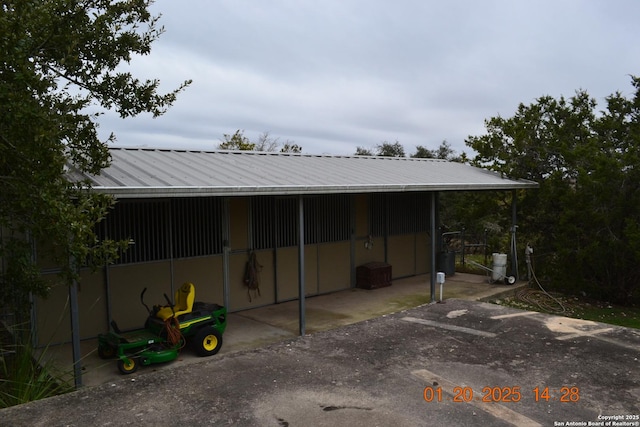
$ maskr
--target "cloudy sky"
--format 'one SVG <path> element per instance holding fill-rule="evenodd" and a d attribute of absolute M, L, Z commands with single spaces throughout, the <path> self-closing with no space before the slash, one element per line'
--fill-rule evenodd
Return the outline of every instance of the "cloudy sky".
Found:
<path fill-rule="evenodd" d="M 119 146 L 134 146 L 215 149 L 224 136 L 240 129 L 253 141 L 264 131 L 283 142 L 288 141 L 301 145 L 305 154 L 353 154 L 358 146 L 370 148 L 387 141 L 400 141 L 409 156 L 418 144 L 434 150 L 446 139 L 457 152 L 472 153 L 464 142 L 467 136 L 484 134 L 484 120 L 494 116 L 512 117 L 519 103 L 530 104 L 543 95 L 571 97 L 577 89 L 584 89 L 602 105 L 606 96 L 617 91 L 629 96 L 633 93 L 629 75 L 640 75 L 640 0 L 540 0 L 527 2 L 508 0 L 394 0 L 191 0 L 187 1 L 157 0 L 151 10 L 160 14 L 166 31 L 154 45 L 150 56 L 137 59 L 130 66 L 139 78 L 159 78 L 164 92 L 173 89 L 186 78 L 194 81 L 165 115 L 156 119 L 144 117 L 122 120 L 108 113 L 101 118 L 101 133 L 115 132 Z"/>

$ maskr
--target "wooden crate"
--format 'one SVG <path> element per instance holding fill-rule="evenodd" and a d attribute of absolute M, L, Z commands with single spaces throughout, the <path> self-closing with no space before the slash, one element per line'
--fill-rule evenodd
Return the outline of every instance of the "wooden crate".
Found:
<path fill-rule="evenodd" d="M 391 284 L 392 278 L 392 266 L 383 262 L 372 262 L 356 267 L 356 285 L 358 288 L 369 289 L 375 289 L 392 285 Z"/>

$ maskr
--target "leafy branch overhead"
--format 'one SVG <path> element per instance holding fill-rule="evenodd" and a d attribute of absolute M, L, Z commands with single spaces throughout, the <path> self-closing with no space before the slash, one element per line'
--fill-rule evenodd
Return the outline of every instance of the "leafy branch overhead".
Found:
<path fill-rule="evenodd" d="M 108 143 L 116 140 L 113 134 L 105 141 L 100 140 L 97 133 L 99 108 L 115 110 L 122 118 L 148 113 L 156 117 L 163 114 L 191 82 L 187 81 L 166 94 L 159 91 L 160 82 L 155 79 L 141 80 L 126 71 L 126 65 L 137 56 L 150 54 L 152 44 L 164 31 L 149 11 L 150 1 L 140 0 L 119 1 L 101 0 L 6 0 L 0 8 L 0 149 L 0 225 L 3 229 L 3 238 L 0 242 L 0 254 L 5 265 L 4 275 L 0 276 L 0 291 L 3 298 L 14 283 L 24 283 L 25 292 L 45 293 L 45 287 L 28 273 L 36 267 L 30 246 L 16 243 L 38 241 L 47 251 L 39 251 L 38 256 L 52 259 L 64 267 L 62 275 L 67 283 L 76 275 L 68 260 L 88 265 L 99 265 L 112 259 L 122 244 L 98 240 L 94 232 L 95 225 L 104 218 L 112 204 L 110 197 L 89 192 L 88 182 L 75 183 L 67 179 L 68 174 L 77 171 L 96 174 L 109 165 Z"/>

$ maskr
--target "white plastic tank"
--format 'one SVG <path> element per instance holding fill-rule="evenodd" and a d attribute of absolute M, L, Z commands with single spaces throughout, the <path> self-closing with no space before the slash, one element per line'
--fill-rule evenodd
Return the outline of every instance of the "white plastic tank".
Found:
<path fill-rule="evenodd" d="M 507 254 L 499 253 L 492 253 L 492 281 L 497 282 L 495 281 L 503 280 L 506 276 L 507 258 Z"/>

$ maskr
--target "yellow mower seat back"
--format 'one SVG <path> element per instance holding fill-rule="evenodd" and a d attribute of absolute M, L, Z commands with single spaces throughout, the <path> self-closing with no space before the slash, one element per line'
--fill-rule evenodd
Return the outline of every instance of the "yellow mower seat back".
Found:
<path fill-rule="evenodd" d="M 192 283 L 186 282 L 175 292 L 174 305 L 173 309 L 167 306 L 162 308 L 156 313 L 156 317 L 165 320 L 174 316 L 177 317 L 183 314 L 189 313 L 192 311 L 195 298 L 195 288 Z"/>

